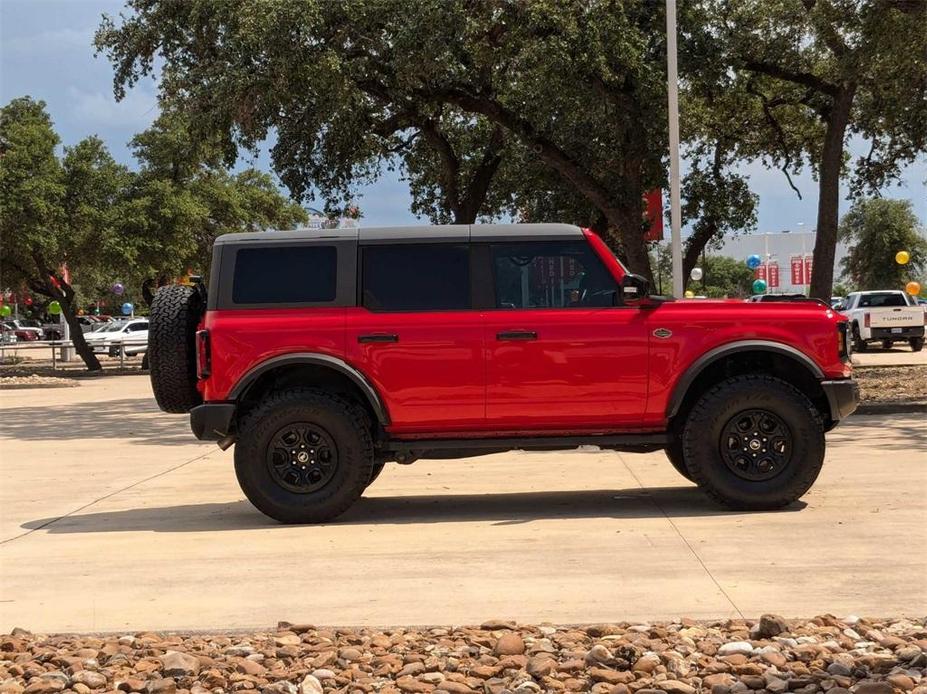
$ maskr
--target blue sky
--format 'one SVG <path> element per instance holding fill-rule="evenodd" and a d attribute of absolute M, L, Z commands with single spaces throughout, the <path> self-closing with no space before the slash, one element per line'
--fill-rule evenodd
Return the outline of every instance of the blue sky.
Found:
<path fill-rule="evenodd" d="M 95 57 L 90 41 L 103 13 L 117 14 L 123 3 L 109 0 L 0 0 L 0 104 L 25 94 L 45 101 L 64 144 L 73 144 L 91 133 L 101 136 L 118 160 L 131 164 L 131 157 L 126 144 L 133 135 L 148 126 L 157 115 L 156 85 L 150 78 L 136 86 L 121 103 L 116 103 L 112 94 L 112 70 L 104 57 Z M 758 163 L 743 166 L 743 171 L 750 176 L 751 187 L 759 196 L 759 231 L 813 229 L 816 215 L 816 185 L 808 173 L 795 179 L 804 199 L 798 200 L 779 171 L 766 169 Z M 409 191 L 395 173 L 385 172 L 381 180 L 358 191 L 358 201 L 364 212 L 364 225 L 415 223 L 416 219 L 409 211 Z M 901 184 L 885 191 L 885 196 L 910 199 L 922 224 L 927 223 L 927 158 L 923 158 L 905 171 Z M 270 168 L 266 155 L 255 161 L 258 168 Z"/>

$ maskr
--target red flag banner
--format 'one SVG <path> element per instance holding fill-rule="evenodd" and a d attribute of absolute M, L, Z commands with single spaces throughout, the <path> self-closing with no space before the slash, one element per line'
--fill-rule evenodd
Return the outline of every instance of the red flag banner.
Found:
<path fill-rule="evenodd" d="M 780 286 L 779 271 L 779 267 L 778 263 L 771 263 L 768 267 L 768 284 L 769 288 L 777 288 Z"/>
<path fill-rule="evenodd" d="M 804 276 L 804 264 L 801 256 L 791 256 L 790 260 L 791 280 L 791 285 L 802 285 L 806 284 Z"/>
<path fill-rule="evenodd" d="M 662 189 L 655 189 L 645 193 L 644 197 L 645 209 L 645 222 L 648 226 L 644 237 L 646 241 L 658 241 L 663 239 L 663 222 Z"/>
<path fill-rule="evenodd" d="M 812 275 L 813 265 L 813 257 L 807 254 L 804 258 L 804 276 L 806 284 L 810 284 Z"/>

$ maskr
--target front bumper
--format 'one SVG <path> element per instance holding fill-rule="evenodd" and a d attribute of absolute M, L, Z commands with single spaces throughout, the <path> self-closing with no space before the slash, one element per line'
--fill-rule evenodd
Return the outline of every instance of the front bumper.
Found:
<path fill-rule="evenodd" d="M 190 422 L 192 431 L 198 440 L 220 441 L 229 435 L 236 408 L 235 403 L 206 403 L 193 408 L 190 412 Z"/>
<path fill-rule="evenodd" d="M 820 383 L 827 397 L 830 409 L 831 419 L 836 423 L 853 413 L 858 408 L 860 397 L 858 384 L 853 378 L 846 379 L 828 380 Z"/>

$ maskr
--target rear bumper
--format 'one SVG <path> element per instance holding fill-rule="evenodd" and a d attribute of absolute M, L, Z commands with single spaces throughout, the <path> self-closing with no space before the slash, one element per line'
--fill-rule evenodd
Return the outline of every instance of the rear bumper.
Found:
<path fill-rule="evenodd" d="M 198 440 L 218 441 L 229 435 L 236 408 L 235 403 L 206 403 L 193 408 L 190 412 L 190 422 L 192 431 Z"/>
<path fill-rule="evenodd" d="M 916 326 L 914 327 L 908 327 L 896 328 L 895 330 L 900 330 L 900 332 L 893 332 L 892 328 L 870 328 L 871 339 L 908 339 L 912 338 L 923 337 L 925 332 L 924 326 Z"/>
<path fill-rule="evenodd" d="M 851 379 L 828 380 L 820 383 L 827 397 L 830 409 L 831 418 L 834 422 L 838 422 L 853 413 L 859 405 L 859 387 L 855 380 Z"/>

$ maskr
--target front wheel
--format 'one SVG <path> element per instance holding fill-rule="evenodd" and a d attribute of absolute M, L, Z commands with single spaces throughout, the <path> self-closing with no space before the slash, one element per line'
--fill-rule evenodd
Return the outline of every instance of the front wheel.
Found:
<path fill-rule="evenodd" d="M 235 469 L 240 486 L 251 503 L 265 514 L 283 523 L 319 523 L 333 519 L 345 511 L 360 497 L 371 478 L 373 463 L 373 444 L 366 414 L 361 407 L 324 391 L 306 388 L 294 388 L 272 394 L 243 419 L 235 452 Z"/>
<path fill-rule="evenodd" d="M 812 486 L 821 469 L 825 450 L 824 427 L 821 415 L 805 395 L 785 381 L 766 375 L 744 375 L 730 378 L 713 387 L 699 399 L 689 416 L 683 434 L 683 449 L 688 470 L 694 482 L 716 501 L 733 509 L 762 510 L 781 508 L 798 499 Z"/>
<path fill-rule="evenodd" d="M 890 350 L 893 346 L 893 344 L 894 344 L 892 340 L 882 340 L 881 347 L 886 350 Z"/>
<path fill-rule="evenodd" d="M 919 352 L 923 349 L 924 343 L 924 337 L 918 338 L 910 338 L 910 345 L 913 352 Z"/>
<path fill-rule="evenodd" d="M 684 455 L 682 444 L 682 440 L 680 436 L 674 436 L 669 444 L 664 451 L 669 461 L 677 472 L 682 476 L 691 482 L 693 480 L 685 464 Z"/>

